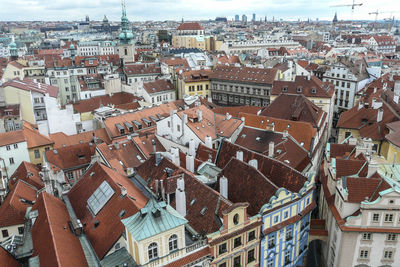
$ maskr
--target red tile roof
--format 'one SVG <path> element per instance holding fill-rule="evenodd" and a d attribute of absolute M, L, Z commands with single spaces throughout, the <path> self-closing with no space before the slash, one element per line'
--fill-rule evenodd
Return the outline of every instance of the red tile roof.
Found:
<path fill-rule="evenodd" d="M 249 67 L 244 67 L 222 66 L 218 65 L 213 71 L 213 73 L 209 76 L 213 80 L 224 80 L 254 84 L 252 83 L 261 84 L 265 84 L 272 85 L 277 75 L 277 69 L 274 68 L 270 69 L 253 68 Z"/>
<path fill-rule="evenodd" d="M 23 134 L 27 143 L 28 149 L 44 146 L 51 146 L 54 142 L 50 139 L 44 135 L 40 134 L 38 130 L 33 128 L 31 124 L 24 122 L 24 125 Z"/>
<path fill-rule="evenodd" d="M 144 194 L 126 177 L 107 167 L 96 162 L 81 178 L 72 188 L 69 192 L 68 196 L 76 214 L 83 224 L 85 232 L 99 259 L 102 259 L 120 237 L 124 233 L 125 229 L 120 219 L 130 217 L 144 207 L 148 200 Z M 104 180 L 111 186 L 115 193 L 99 212 L 94 217 L 87 207 L 87 201 Z M 121 192 L 123 186 L 127 192 L 126 197 L 121 197 Z M 124 209 L 125 211 L 124 215 L 119 216 Z M 98 224 L 95 228 L 95 223 Z"/>
<path fill-rule="evenodd" d="M 39 176 L 39 172 L 42 170 L 38 166 L 29 162 L 23 161 L 11 176 L 9 183 L 9 187 L 11 191 L 16 185 L 19 180 L 21 180 L 34 187 L 38 189 L 42 189 L 44 186 L 40 174 Z"/>
<path fill-rule="evenodd" d="M 291 82 L 285 81 L 274 81 L 271 93 L 271 95 L 278 95 L 282 93 L 297 94 L 302 94 L 307 97 L 326 98 L 332 98 L 334 91 L 334 85 L 329 82 L 324 82 L 320 81 L 317 77 L 313 76 L 312 75 L 309 81 L 306 76 L 296 76 L 295 81 Z M 298 88 L 301 88 L 301 92 L 298 91 Z"/>
<path fill-rule="evenodd" d="M 99 96 L 84 100 L 82 100 L 78 102 L 73 104 L 74 110 L 78 112 L 79 113 L 91 112 L 97 109 L 101 106 L 116 105 L 130 103 L 142 99 L 131 94 L 123 92 L 120 93 L 116 93 L 112 95 L 113 96 L 107 95 Z"/>
<path fill-rule="evenodd" d="M 95 153 L 95 145 L 88 143 L 79 144 L 63 147 L 57 149 L 45 151 L 46 160 L 52 165 L 57 167 L 57 168 L 65 171 L 69 169 L 84 168 L 83 166 L 87 166 L 90 162 L 92 157 Z"/>
<path fill-rule="evenodd" d="M 263 107 L 251 106 L 236 106 L 234 107 L 218 107 L 213 109 L 214 112 L 219 114 L 226 115 L 226 113 L 228 113 L 234 117 L 237 118 L 241 118 L 240 112 L 241 113 L 251 114 L 255 115 L 262 111 L 263 109 Z"/>
<path fill-rule="evenodd" d="M 392 187 L 382 178 L 363 178 L 365 177 L 354 178 L 346 177 L 346 188 L 348 192 L 348 202 L 355 203 L 360 203 L 367 199 L 371 202 L 375 200 L 379 197 L 379 192 L 383 191 Z"/>
<path fill-rule="evenodd" d="M 168 80 L 157 80 L 153 82 L 151 82 L 143 83 L 143 86 L 146 91 L 149 95 L 164 92 L 171 91 L 175 91 L 175 89 L 171 82 Z"/>
<path fill-rule="evenodd" d="M 179 30 L 191 30 L 189 31 L 198 30 L 204 30 L 204 28 L 197 22 L 187 22 L 182 24 L 176 29 Z"/>
<path fill-rule="evenodd" d="M 10 191 L 4 201 L 0 207 L 0 228 L 22 224 L 24 224 L 25 220 L 25 214 L 27 208 L 33 205 L 32 201 L 36 201 L 36 196 L 37 190 L 23 181 L 19 180 L 12 191 Z M 27 200 L 23 202 L 22 199 Z"/>
<path fill-rule="evenodd" d="M 210 250 L 210 249 L 207 245 L 207 247 L 193 253 L 187 255 L 171 263 L 164 265 L 164 267 L 170 267 L 185 266 L 198 260 L 204 257 L 211 255 Z"/>
<path fill-rule="evenodd" d="M 80 241 L 71 231 L 69 224 L 70 218 L 65 204 L 57 198 L 45 192 L 42 192 L 39 197 L 32 210 L 38 210 L 38 216 L 32 228 L 32 238 L 34 250 L 33 252 L 33 256 L 39 256 L 39 259 L 41 266 L 74 266 L 78 267 L 88 266 Z"/>
<path fill-rule="evenodd" d="M 60 148 L 66 146 L 76 145 L 76 144 L 92 142 L 94 137 L 98 138 L 97 142 L 100 143 L 102 142 L 109 143 L 111 142 L 109 138 L 105 128 L 100 128 L 102 129 L 98 129 L 91 131 L 83 132 L 78 134 L 72 135 L 67 135 L 63 132 L 59 132 L 52 134 L 49 135 L 50 139 L 55 142 L 53 148 L 55 149 Z"/>
<path fill-rule="evenodd" d="M 154 75 L 157 74 L 161 74 L 161 68 L 157 66 L 154 64 L 149 64 L 145 63 L 147 64 L 137 64 L 125 65 L 123 68 L 124 73 L 129 77 L 132 76 L 148 75 L 150 74 Z"/>
<path fill-rule="evenodd" d="M 0 262 L 1 262 L 3 266 L 8 267 L 21 267 L 21 264 L 7 251 L 2 247 L 0 247 Z"/>
<path fill-rule="evenodd" d="M 8 145 L 24 142 L 25 142 L 25 137 L 22 130 L 18 130 L 16 131 L 1 133 L 0 134 L 0 147 L 2 147 Z"/>

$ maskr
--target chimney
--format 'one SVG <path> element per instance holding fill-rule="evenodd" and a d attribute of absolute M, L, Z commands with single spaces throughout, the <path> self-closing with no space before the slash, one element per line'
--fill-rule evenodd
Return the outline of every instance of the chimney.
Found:
<path fill-rule="evenodd" d="M 274 155 L 274 143 L 272 140 L 269 144 L 268 156 L 272 158 Z"/>
<path fill-rule="evenodd" d="M 224 198 L 228 199 L 228 179 L 224 176 L 223 175 L 220 179 L 219 184 L 220 189 L 220 193 Z"/>
<path fill-rule="evenodd" d="M 153 153 L 156 153 L 156 143 L 154 139 L 151 140 L 152 142 Z"/>
<path fill-rule="evenodd" d="M 237 151 L 236 154 L 236 158 L 241 161 L 243 161 L 243 151 Z"/>
<path fill-rule="evenodd" d="M 226 113 L 226 120 L 232 119 L 231 118 L 232 116 L 228 113 Z"/>
<path fill-rule="evenodd" d="M 186 124 L 188 123 L 188 115 L 185 113 L 183 113 L 183 123 Z"/>
<path fill-rule="evenodd" d="M 123 197 L 127 195 L 127 191 L 125 187 L 122 187 L 121 190 L 121 196 Z"/>
<path fill-rule="evenodd" d="M 384 110 L 381 108 L 378 109 L 377 118 L 377 122 L 381 122 L 383 118 L 383 114 Z"/>
<path fill-rule="evenodd" d="M 198 109 L 197 111 L 196 109 L 197 118 L 198 116 L 198 121 L 201 122 L 202 120 L 202 110 Z"/>
<path fill-rule="evenodd" d="M 176 115 L 176 110 L 172 110 L 170 114 L 171 133 L 175 132 L 174 131 L 174 122 L 173 124 L 174 119 L 173 118 L 175 113 Z"/>
<path fill-rule="evenodd" d="M 194 157 L 188 154 L 186 156 L 186 169 L 191 172 L 194 173 Z"/>
<path fill-rule="evenodd" d="M 177 186 L 175 194 L 176 196 L 176 209 L 179 214 L 184 217 L 186 216 L 186 198 L 185 189 L 184 178 L 184 174 L 182 174 L 181 179 L 180 177 L 177 181 Z"/>
<path fill-rule="evenodd" d="M 205 138 L 205 146 L 211 149 L 212 149 L 212 137 L 207 135 Z"/>
<path fill-rule="evenodd" d="M 165 193 L 164 180 L 160 180 L 161 190 L 161 194 L 162 200 L 166 201 L 165 200 Z M 168 200 L 168 204 L 170 204 L 169 202 Z"/>
<path fill-rule="evenodd" d="M 360 100 L 358 104 L 358 109 L 356 110 L 360 110 L 364 105 L 364 103 Z"/>
<path fill-rule="evenodd" d="M 195 156 L 196 151 L 195 146 L 195 142 L 192 138 L 189 142 L 189 155 L 194 156 Z"/>
<path fill-rule="evenodd" d="M 179 153 L 179 149 L 174 147 L 171 147 L 172 161 L 172 162 L 178 166 L 180 166 L 180 160 Z"/>
<path fill-rule="evenodd" d="M 114 145 L 115 149 L 118 150 L 120 149 L 120 146 L 118 142 L 115 142 Z"/>
<path fill-rule="evenodd" d="M 155 155 L 155 166 L 158 166 L 162 159 L 162 156 L 160 152 L 156 152 Z"/>
<path fill-rule="evenodd" d="M 362 72 L 363 67 L 363 63 L 361 61 L 359 71 L 360 75 Z"/>
<path fill-rule="evenodd" d="M 158 198 L 159 192 L 159 181 L 157 178 L 155 181 L 155 191 Z"/>
<path fill-rule="evenodd" d="M 258 163 L 257 159 L 253 159 L 248 162 L 250 166 L 255 167 L 253 168 L 258 169 Z"/>

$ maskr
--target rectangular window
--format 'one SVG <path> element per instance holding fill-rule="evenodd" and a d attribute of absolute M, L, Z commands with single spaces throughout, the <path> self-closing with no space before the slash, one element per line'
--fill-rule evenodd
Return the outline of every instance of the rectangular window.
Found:
<path fill-rule="evenodd" d="M 397 238 L 396 234 L 390 233 L 391 234 L 387 234 L 387 241 L 396 241 L 396 236 Z"/>
<path fill-rule="evenodd" d="M 14 144 L 14 149 L 17 149 L 18 148 L 18 144 Z"/>
<path fill-rule="evenodd" d="M 288 228 L 286 231 L 286 240 L 291 240 L 292 238 L 292 228 Z"/>
<path fill-rule="evenodd" d="M 389 260 L 391 260 L 393 256 L 393 251 L 391 251 L 385 250 L 384 253 L 384 259 Z"/>
<path fill-rule="evenodd" d="M 255 230 L 254 230 L 250 232 L 248 236 L 248 242 L 249 242 L 255 239 Z"/>
<path fill-rule="evenodd" d="M 238 237 L 234 239 L 234 248 L 236 248 L 242 245 L 241 238 L 242 237 Z"/>
<path fill-rule="evenodd" d="M 254 261 L 255 259 L 255 252 L 253 248 L 252 250 L 248 251 L 247 256 L 247 263 L 250 263 Z"/>
<path fill-rule="evenodd" d="M 9 158 L 9 160 L 10 164 L 14 164 L 15 163 L 13 157 Z"/>
<path fill-rule="evenodd" d="M 7 151 L 11 150 L 11 146 L 9 145 L 7 145 L 6 148 Z"/>
<path fill-rule="evenodd" d="M 290 262 L 290 257 L 291 251 L 290 250 L 286 250 L 285 253 L 285 258 L 284 256 L 285 260 L 285 265 L 289 264 Z"/>
<path fill-rule="evenodd" d="M 220 267 L 226 267 L 226 263 L 224 261 L 224 263 L 217 265 Z"/>
<path fill-rule="evenodd" d="M 2 234 L 3 238 L 5 238 L 9 236 L 8 231 L 9 230 L 2 230 Z"/>
<path fill-rule="evenodd" d="M 267 261 L 267 267 L 273 267 L 274 265 L 274 258 L 269 258 Z"/>
<path fill-rule="evenodd" d="M 274 217 L 274 223 L 277 223 L 279 219 L 279 216 L 278 215 Z"/>
<path fill-rule="evenodd" d="M 35 158 L 40 158 L 40 152 L 37 148 L 35 151 L 34 149 L 34 154 Z"/>
<path fill-rule="evenodd" d="M 241 256 L 238 256 L 234 258 L 234 262 L 233 267 L 241 267 L 242 266 L 241 263 Z"/>
<path fill-rule="evenodd" d="M 268 237 L 268 248 L 272 248 L 275 247 L 275 235 L 272 235 Z"/>
<path fill-rule="evenodd" d="M 373 216 L 372 221 L 375 222 L 379 222 L 379 214 L 373 214 Z"/>
<path fill-rule="evenodd" d="M 18 227 L 18 231 L 19 235 L 23 235 L 24 233 L 24 227 Z"/>
<path fill-rule="evenodd" d="M 227 244 L 225 243 L 220 245 L 219 246 L 219 254 L 223 254 L 223 253 L 227 252 Z"/>
<path fill-rule="evenodd" d="M 360 253 L 360 258 L 363 259 L 368 259 L 369 255 L 369 251 L 367 250 L 361 250 Z"/>
<path fill-rule="evenodd" d="M 363 235 L 362 239 L 365 240 L 371 240 L 371 233 L 363 233 Z"/>
<path fill-rule="evenodd" d="M 393 214 L 385 214 L 384 222 L 393 222 Z"/>

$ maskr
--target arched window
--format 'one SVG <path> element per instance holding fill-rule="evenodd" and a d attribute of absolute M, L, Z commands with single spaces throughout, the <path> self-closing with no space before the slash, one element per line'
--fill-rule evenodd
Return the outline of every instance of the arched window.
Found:
<path fill-rule="evenodd" d="M 154 242 L 152 243 L 148 246 L 148 252 L 149 260 L 152 260 L 157 258 L 158 256 L 158 247 L 157 243 Z"/>
<path fill-rule="evenodd" d="M 174 234 L 170 236 L 169 241 L 169 250 L 170 252 L 176 250 L 178 247 L 178 239 L 177 235 Z"/>

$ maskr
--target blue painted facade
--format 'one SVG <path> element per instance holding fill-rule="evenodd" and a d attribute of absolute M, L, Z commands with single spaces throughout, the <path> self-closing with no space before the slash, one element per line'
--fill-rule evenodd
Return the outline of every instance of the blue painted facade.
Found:
<path fill-rule="evenodd" d="M 291 221 L 297 216 L 297 220 L 284 226 L 279 229 L 264 235 L 261 240 L 260 259 L 260 267 L 266 267 L 289 266 L 295 266 L 302 265 L 304 256 L 308 248 L 308 239 L 310 227 L 310 218 L 311 210 L 303 216 L 299 216 L 313 201 L 313 191 L 308 192 L 302 196 L 296 195 L 284 189 L 287 196 L 277 198 L 278 204 L 272 203 L 275 200 L 271 200 L 272 204 L 267 204 L 261 209 L 263 225 L 262 226 L 262 232 L 267 231 L 272 227 L 284 223 L 289 220 Z M 283 205 L 268 213 L 268 209 L 273 209 L 272 205 L 276 206 L 277 204 Z M 293 202 L 297 198 L 299 199 Z"/>

